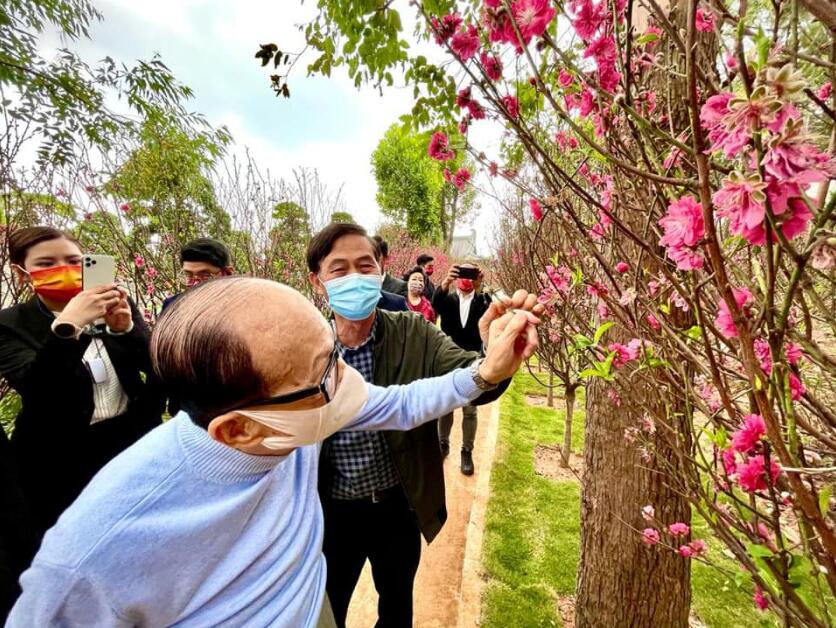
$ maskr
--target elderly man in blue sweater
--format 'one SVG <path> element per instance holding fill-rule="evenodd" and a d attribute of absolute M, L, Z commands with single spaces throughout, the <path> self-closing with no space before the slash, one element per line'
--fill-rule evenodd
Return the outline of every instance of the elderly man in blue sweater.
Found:
<path fill-rule="evenodd" d="M 332 328 L 303 296 L 286 286 L 252 278 L 224 278 L 194 288 L 168 310 L 155 329 L 151 349 L 157 371 L 181 400 L 184 410 L 117 457 L 102 470 L 47 534 L 31 567 L 21 576 L 22 594 L 9 617 L 8 626 L 327 626 L 331 617 L 325 596 L 326 566 L 322 553 L 323 521 L 317 491 L 318 442 L 339 429 L 409 429 L 475 399 L 487 388 L 511 376 L 536 347 L 536 318 L 529 312 L 504 313 L 498 307 L 485 360 L 441 377 L 383 389 L 365 383 L 360 375 L 338 358 Z"/>

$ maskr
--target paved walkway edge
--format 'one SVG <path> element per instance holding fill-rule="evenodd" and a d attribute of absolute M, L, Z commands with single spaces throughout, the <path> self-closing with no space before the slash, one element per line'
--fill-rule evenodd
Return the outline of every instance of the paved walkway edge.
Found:
<path fill-rule="evenodd" d="M 481 558 L 486 511 L 490 493 L 490 480 L 495 455 L 500 416 L 500 399 L 492 403 L 491 416 L 487 438 L 487 460 L 482 463 L 483 469 L 488 470 L 479 476 L 470 516 L 465 544 L 458 619 L 457 628 L 473 628 L 479 626 L 481 614 L 481 597 L 484 581 L 481 565 Z"/>

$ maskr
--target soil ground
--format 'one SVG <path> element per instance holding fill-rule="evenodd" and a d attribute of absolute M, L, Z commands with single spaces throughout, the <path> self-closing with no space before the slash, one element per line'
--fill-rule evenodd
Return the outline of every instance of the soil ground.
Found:
<path fill-rule="evenodd" d="M 424 545 L 414 588 L 414 627 L 419 628 L 471 628 L 478 625 L 482 578 L 479 568 L 485 508 L 489 492 L 489 476 L 495 448 L 498 423 L 498 404 L 479 407 L 477 434 L 473 453 L 475 474 L 469 477 L 462 475 L 459 468 L 461 439 L 461 411 L 456 412 L 451 438 L 451 453 L 444 462 L 448 516 L 447 523 L 431 545 Z M 367 563 L 354 594 L 349 611 L 347 628 L 370 628 L 377 620 L 377 595 Z"/>

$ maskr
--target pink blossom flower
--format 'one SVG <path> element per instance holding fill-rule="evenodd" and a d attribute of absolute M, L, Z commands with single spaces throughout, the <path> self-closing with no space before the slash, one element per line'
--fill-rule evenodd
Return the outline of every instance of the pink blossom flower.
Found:
<path fill-rule="evenodd" d="M 481 64 L 486 74 L 490 80 L 496 81 L 502 78 L 503 65 L 500 59 L 497 55 L 489 54 L 482 52 L 480 55 Z"/>
<path fill-rule="evenodd" d="M 447 135 L 441 131 L 437 131 L 432 134 L 428 149 L 428 155 L 432 158 L 439 161 L 446 161 L 455 157 L 455 152 L 449 148 Z"/>
<path fill-rule="evenodd" d="M 734 448 L 728 448 L 723 450 L 721 454 L 722 462 L 725 473 L 730 476 L 735 474 L 737 470 L 737 463 Z"/>
<path fill-rule="evenodd" d="M 631 361 L 637 360 L 641 352 L 642 344 L 640 339 L 633 338 L 626 346 L 619 343 L 612 343 L 608 346 L 608 350 L 616 354 L 612 362 L 613 366 L 618 367 L 622 366 Z"/>
<path fill-rule="evenodd" d="M 767 341 L 761 338 L 756 338 L 753 343 L 753 347 L 755 355 L 758 360 L 760 366 L 767 376 L 771 375 L 772 367 L 772 363 L 771 350 Z"/>
<path fill-rule="evenodd" d="M 770 604 L 768 600 L 765 596 L 763 591 L 759 585 L 755 585 L 755 591 L 753 595 L 753 600 L 756 606 L 759 610 L 763 611 L 768 609 Z"/>
<path fill-rule="evenodd" d="M 568 141 L 568 145 L 570 149 L 574 149 L 578 148 L 579 144 L 577 138 L 574 136 L 569 136 Z"/>
<path fill-rule="evenodd" d="M 709 10 L 705 10 L 701 7 L 696 10 L 696 29 L 702 32 L 712 32 L 714 29 L 716 21 L 716 17 L 714 13 Z"/>
<path fill-rule="evenodd" d="M 565 293 L 570 289 L 571 283 L 571 272 L 569 268 L 562 264 L 558 269 L 548 264 L 545 268 L 547 276 L 555 288 L 560 291 Z"/>
<path fill-rule="evenodd" d="M 85 221 L 92 221 L 93 217 L 93 214 L 90 212 L 85 212 L 83 216 Z"/>
<path fill-rule="evenodd" d="M 682 557 L 686 558 L 690 558 L 693 554 L 692 550 L 689 545 L 683 545 L 679 547 L 678 552 Z"/>
<path fill-rule="evenodd" d="M 468 86 L 463 88 L 457 93 L 456 100 L 456 105 L 460 108 L 467 108 L 472 101 L 471 92 L 471 88 L 472 87 Z"/>
<path fill-rule="evenodd" d="M 721 334 L 728 338 L 733 338 L 738 336 L 738 331 L 734 324 L 732 317 L 725 299 L 721 299 L 719 303 L 719 309 L 718 314 L 714 322 Z M 733 288 L 732 290 L 737 307 L 742 309 L 744 317 L 748 318 L 749 314 L 747 306 L 753 302 L 753 294 L 746 288 Z"/>
<path fill-rule="evenodd" d="M 819 99 L 823 101 L 827 101 L 830 97 L 832 93 L 832 83 L 829 81 L 823 84 L 819 89 L 816 94 Z"/>
<path fill-rule="evenodd" d="M 788 377 L 791 395 L 791 399 L 794 401 L 800 400 L 806 391 L 805 387 L 799 377 L 794 372 L 790 372 Z"/>
<path fill-rule="evenodd" d="M 128 203 L 124 203 L 120 205 L 119 209 L 124 213 L 128 213 L 132 210 L 131 209 L 130 205 Z"/>
<path fill-rule="evenodd" d="M 643 530 L 642 536 L 642 540 L 644 544 L 651 545 L 655 545 L 659 543 L 660 539 L 660 534 L 656 529 L 652 528 L 647 528 Z"/>
<path fill-rule="evenodd" d="M 558 85 L 563 88 L 566 88 L 570 86 L 574 83 L 574 79 L 572 75 L 564 69 L 561 69 L 558 78 Z"/>
<path fill-rule="evenodd" d="M 599 65 L 605 65 L 612 61 L 616 55 L 616 49 L 614 36 L 604 33 L 590 43 L 585 50 L 583 54 L 584 58 L 593 57 Z"/>
<path fill-rule="evenodd" d="M 150 283 L 146 285 L 146 294 L 149 295 L 153 295 L 155 291 L 155 286 L 151 283 Z"/>
<path fill-rule="evenodd" d="M 800 346 L 792 342 L 786 342 L 784 349 L 785 355 L 789 364 L 794 365 L 802 358 L 804 357 L 804 353 Z"/>
<path fill-rule="evenodd" d="M 510 95 L 505 95 L 502 99 L 503 104 L 507 110 L 510 117 L 515 120 L 519 118 L 520 109 L 519 108 L 519 103 L 518 99 L 514 96 Z"/>
<path fill-rule="evenodd" d="M 459 122 L 458 129 L 461 135 L 466 135 L 467 133 L 471 118 L 468 116 L 466 116 Z"/>
<path fill-rule="evenodd" d="M 151 279 L 155 278 L 157 276 L 158 272 L 155 267 L 147 266 L 145 271 L 148 278 Z"/>
<path fill-rule="evenodd" d="M 609 310 L 607 305 L 605 301 L 601 300 L 597 304 L 596 308 L 600 319 L 605 320 L 609 318 Z"/>
<path fill-rule="evenodd" d="M 526 44 L 534 37 L 538 37 L 542 36 L 555 16 L 556 11 L 548 0 L 518 0 L 512 4 L 512 10 L 522 36 Z"/>
<path fill-rule="evenodd" d="M 703 556 L 707 549 L 707 545 L 704 540 L 699 539 L 695 539 L 688 544 L 690 548 L 693 556 Z"/>
<path fill-rule="evenodd" d="M 618 273 L 623 274 L 629 271 L 629 266 L 626 262 L 622 261 L 621 261 L 616 264 L 615 269 Z"/>
<path fill-rule="evenodd" d="M 761 415 L 757 414 L 751 414 L 744 417 L 743 423 L 743 427 L 732 434 L 732 445 L 737 452 L 744 453 L 750 453 L 760 441 L 766 432 L 765 424 Z"/>
<path fill-rule="evenodd" d="M 466 61 L 473 57 L 479 49 L 480 43 L 478 29 L 473 24 L 469 24 L 464 28 L 456 32 L 452 37 L 450 42 L 450 46 L 454 54 L 459 57 L 462 61 Z"/>
<path fill-rule="evenodd" d="M 593 93 L 588 88 L 584 88 L 580 98 L 580 114 L 582 117 L 586 117 L 595 109 L 595 102 Z"/>
<path fill-rule="evenodd" d="M 622 77 L 621 73 L 617 70 L 613 60 L 605 60 L 597 60 L 598 70 L 598 82 L 600 89 L 611 94 L 620 83 Z"/>
<path fill-rule="evenodd" d="M 590 0 L 584 0 L 575 7 L 575 17 L 571 22 L 578 36 L 585 40 L 590 40 L 599 29 L 603 22 L 606 9 L 603 2 L 595 3 Z"/>
<path fill-rule="evenodd" d="M 135 255 L 134 259 L 134 263 L 137 268 L 141 268 L 145 265 L 145 261 L 143 257 L 139 255 Z"/>
<path fill-rule="evenodd" d="M 537 199 L 530 199 L 529 204 L 531 213 L 535 221 L 539 221 L 543 219 L 543 214 L 542 209 Z"/>
<path fill-rule="evenodd" d="M 615 389 L 611 387 L 607 391 L 607 396 L 616 407 L 620 407 L 622 404 L 622 400 L 619 394 Z"/>
<path fill-rule="evenodd" d="M 656 428 L 654 420 L 650 416 L 646 415 L 641 418 L 641 427 L 643 431 L 649 434 L 656 434 Z"/>
<path fill-rule="evenodd" d="M 661 325 L 657 318 L 651 313 L 646 316 L 646 319 L 651 328 L 655 331 L 659 331 L 661 329 Z"/>
<path fill-rule="evenodd" d="M 663 228 L 665 233 L 658 243 L 667 248 L 667 255 L 676 262 L 677 268 L 684 270 L 690 270 L 701 268 L 703 264 L 702 254 L 693 249 L 704 236 L 704 222 L 701 205 L 690 195 L 670 203 L 665 217 L 659 220 L 659 225 Z"/>
<path fill-rule="evenodd" d="M 642 518 L 646 521 L 652 521 L 655 516 L 655 508 L 651 505 L 647 505 L 642 508 L 641 512 Z"/>
<path fill-rule="evenodd" d="M 747 492 L 755 492 L 759 490 L 766 490 L 769 484 L 774 484 L 780 473 L 780 468 L 775 461 L 770 459 L 769 477 L 767 478 L 764 456 L 762 455 L 750 456 L 744 463 L 738 465 L 737 472 L 737 479 L 741 489 Z"/>
<path fill-rule="evenodd" d="M 465 184 L 471 179 L 471 174 L 469 170 L 463 167 L 456 172 L 453 178 L 453 183 L 456 188 L 463 191 Z"/>
<path fill-rule="evenodd" d="M 725 61 L 726 65 L 729 70 L 734 70 L 738 68 L 739 64 L 737 58 L 734 54 L 730 53 L 725 56 Z"/>
<path fill-rule="evenodd" d="M 494 161 L 490 162 L 488 168 L 490 176 L 495 177 L 498 175 L 498 164 Z"/>
<path fill-rule="evenodd" d="M 440 45 L 449 40 L 458 29 L 462 22 L 462 19 L 458 13 L 452 13 L 442 17 L 440 21 L 433 16 L 430 21 L 435 34 L 435 42 Z"/>
<path fill-rule="evenodd" d="M 669 533 L 675 536 L 684 536 L 690 534 L 690 529 L 688 525 L 684 523 L 680 522 L 676 522 L 669 525 L 668 529 Z"/>
<path fill-rule="evenodd" d="M 749 177 L 744 177 L 733 172 L 730 177 L 723 180 L 721 189 L 714 194 L 712 199 L 718 210 L 718 215 L 729 219 L 731 231 L 752 241 L 753 234 L 752 230 L 761 225 L 765 218 L 766 184 L 756 175 Z"/>

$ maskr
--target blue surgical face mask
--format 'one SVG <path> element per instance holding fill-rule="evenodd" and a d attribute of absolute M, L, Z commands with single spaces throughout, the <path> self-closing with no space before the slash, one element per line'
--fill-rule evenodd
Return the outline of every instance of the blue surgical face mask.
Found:
<path fill-rule="evenodd" d="M 348 275 L 323 282 L 328 297 L 329 305 L 335 313 L 348 320 L 364 320 L 372 314 L 380 298 L 382 276 L 378 274 L 365 274 L 353 273 Z"/>

